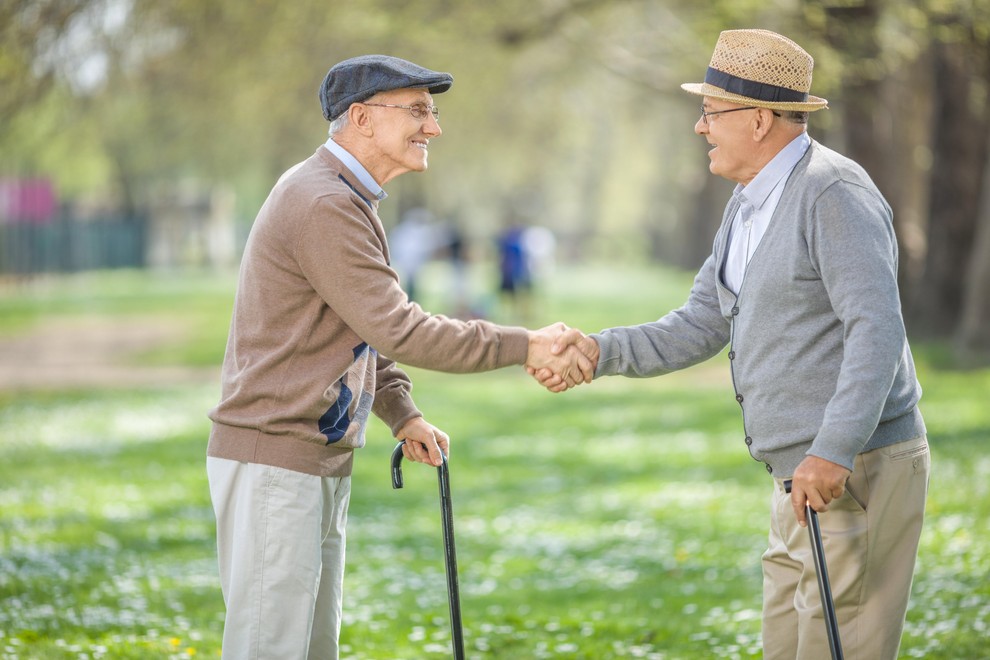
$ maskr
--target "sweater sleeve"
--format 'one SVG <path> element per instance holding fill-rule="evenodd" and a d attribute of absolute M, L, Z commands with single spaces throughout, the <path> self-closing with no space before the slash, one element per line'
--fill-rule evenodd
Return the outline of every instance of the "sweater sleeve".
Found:
<path fill-rule="evenodd" d="M 889 206 L 877 193 L 854 183 L 839 181 L 825 190 L 815 203 L 809 234 L 809 254 L 820 275 L 833 309 L 843 329 L 843 351 L 835 390 L 826 407 L 823 420 L 809 453 L 852 469 L 854 459 L 876 429 L 905 349 L 906 335 L 901 314 L 897 282 L 897 250 Z"/>
<path fill-rule="evenodd" d="M 387 263 L 384 233 L 377 218 L 358 207 L 358 202 L 345 195 L 333 194 L 318 198 L 310 208 L 295 248 L 296 258 L 307 279 L 332 310 L 354 332 L 382 355 L 401 363 L 433 370 L 455 373 L 472 373 L 525 363 L 528 347 L 527 329 L 499 326 L 483 321 L 463 321 L 427 313 L 417 304 L 410 302 L 399 284 L 397 276 Z"/>
<path fill-rule="evenodd" d="M 601 351 L 595 376 L 614 375 L 644 377 L 661 375 L 697 364 L 715 355 L 729 342 L 730 325 L 721 313 L 716 286 L 716 261 L 713 253 L 707 260 L 695 278 L 688 300 L 681 308 L 670 312 L 657 321 L 635 326 L 611 328 L 593 336 L 599 344 Z"/>
<path fill-rule="evenodd" d="M 387 424 L 394 437 L 410 419 L 423 416 L 414 403 L 411 395 L 412 387 L 411 381 L 405 372 L 390 359 L 379 356 L 376 377 L 376 390 L 373 406 L 373 413 Z"/>

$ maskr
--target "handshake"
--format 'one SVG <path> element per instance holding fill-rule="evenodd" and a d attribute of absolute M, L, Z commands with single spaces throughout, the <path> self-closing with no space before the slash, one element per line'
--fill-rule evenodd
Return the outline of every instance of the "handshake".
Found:
<path fill-rule="evenodd" d="M 527 371 L 540 384 L 552 392 L 561 392 L 583 383 L 590 383 L 594 376 L 600 352 L 597 342 L 577 329 L 569 328 L 564 323 L 557 323 L 529 333 L 529 347 L 525 366 Z"/>

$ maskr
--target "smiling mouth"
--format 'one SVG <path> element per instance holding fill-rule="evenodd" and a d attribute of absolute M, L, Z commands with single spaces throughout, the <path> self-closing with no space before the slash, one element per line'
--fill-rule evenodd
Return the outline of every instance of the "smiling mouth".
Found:
<path fill-rule="evenodd" d="M 428 150 L 428 142 L 414 141 L 413 142 L 414 146 L 424 150 L 424 151 Z"/>

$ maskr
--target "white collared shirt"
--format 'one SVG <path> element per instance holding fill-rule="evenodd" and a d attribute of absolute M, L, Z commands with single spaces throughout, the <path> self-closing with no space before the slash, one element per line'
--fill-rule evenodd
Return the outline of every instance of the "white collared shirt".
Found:
<path fill-rule="evenodd" d="M 733 220 L 730 236 L 729 252 L 724 266 L 723 279 L 729 289 L 738 295 L 742 285 L 746 268 L 764 235 L 779 202 L 789 175 L 810 146 L 811 140 L 806 131 L 802 133 L 786 146 L 766 165 L 748 185 L 737 184 L 733 194 L 740 202 L 740 206 Z"/>
<path fill-rule="evenodd" d="M 378 200 L 382 200 L 386 198 L 387 194 L 366 169 L 354 156 L 344 148 L 335 142 L 332 137 L 327 140 L 325 145 L 329 151 L 341 161 L 357 178 L 361 184 L 374 194 Z"/>

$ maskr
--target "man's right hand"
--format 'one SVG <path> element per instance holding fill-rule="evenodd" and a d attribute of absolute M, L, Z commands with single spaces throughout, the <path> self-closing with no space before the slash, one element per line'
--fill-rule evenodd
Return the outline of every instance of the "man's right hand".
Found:
<path fill-rule="evenodd" d="M 586 380 L 575 382 L 564 374 L 557 372 L 550 368 L 534 368 L 527 364 L 527 371 L 543 386 L 553 393 L 562 392 L 582 382 L 592 382 L 600 354 L 600 348 L 596 341 L 575 328 L 568 328 L 562 324 L 557 324 L 563 328 L 555 338 L 550 346 L 550 353 L 583 365 L 586 363 L 590 365 L 590 373 L 583 368 L 581 370 Z"/>

